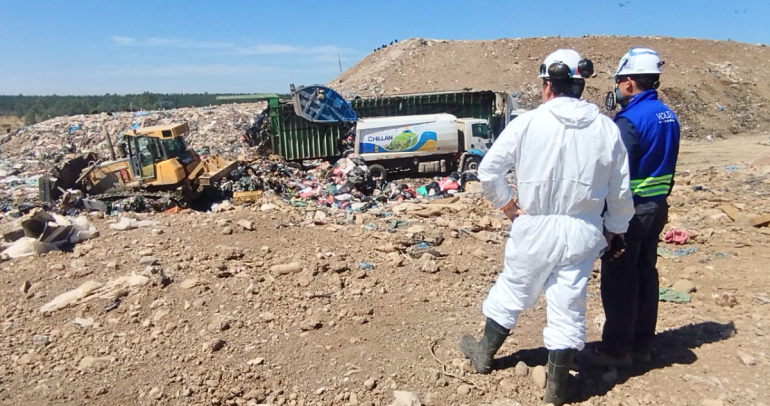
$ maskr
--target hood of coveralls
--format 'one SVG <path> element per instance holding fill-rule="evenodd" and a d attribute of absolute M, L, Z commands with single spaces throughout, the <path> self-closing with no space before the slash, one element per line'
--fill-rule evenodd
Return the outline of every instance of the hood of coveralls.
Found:
<path fill-rule="evenodd" d="M 549 101 L 542 105 L 561 123 L 567 127 L 572 128 L 583 128 L 587 127 L 596 120 L 600 113 L 599 109 L 596 105 L 583 100 L 579 100 L 574 98 L 558 97 Z"/>

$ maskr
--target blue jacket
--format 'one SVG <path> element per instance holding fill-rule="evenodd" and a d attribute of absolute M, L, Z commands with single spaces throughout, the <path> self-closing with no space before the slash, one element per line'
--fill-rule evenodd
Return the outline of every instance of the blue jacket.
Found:
<path fill-rule="evenodd" d="M 616 114 L 614 120 L 620 130 L 623 141 L 628 151 L 631 185 L 635 205 L 653 201 L 664 202 L 674 186 L 674 177 L 679 148 L 680 128 L 676 115 L 664 104 L 659 100 L 657 90 L 650 89 L 634 96 L 624 108 Z"/>

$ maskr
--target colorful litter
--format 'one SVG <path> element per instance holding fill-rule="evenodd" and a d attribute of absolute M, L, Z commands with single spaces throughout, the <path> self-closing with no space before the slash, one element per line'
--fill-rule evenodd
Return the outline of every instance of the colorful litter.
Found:
<path fill-rule="evenodd" d="M 658 256 L 665 258 L 677 258 L 682 257 L 693 254 L 697 253 L 697 248 L 693 247 L 683 248 L 672 250 L 668 248 L 659 246 L 657 250 Z"/>
<path fill-rule="evenodd" d="M 681 292 L 675 290 L 669 287 L 659 287 L 659 301 L 678 303 L 689 303 L 691 300 L 691 295 Z"/>
<path fill-rule="evenodd" d="M 689 233 L 683 230 L 676 229 L 672 229 L 666 233 L 664 237 L 664 242 L 668 243 L 672 243 L 678 245 L 684 245 L 688 240 L 691 236 Z"/>

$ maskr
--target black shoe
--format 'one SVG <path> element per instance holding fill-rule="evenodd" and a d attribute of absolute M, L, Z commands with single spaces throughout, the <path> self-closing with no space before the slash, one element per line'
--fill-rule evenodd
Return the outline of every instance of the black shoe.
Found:
<path fill-rule="evenodd" d="M 469 360 L 478 373 L 483 374 L 487 374 L 491 372 L 493 360 L 494 356 L 507 337 L 510 330 L 504 328 L 492 320 L 488 318 L 484 330 L 483 337 L 476 343 L 474 337 L 468 334 L 462 336 L 459 345 L 462 352 Z"/>
<path fill-rule="evenodd" d="M 543 399 L 545 403 L 550 403 L 556 406 L 560 406 L 567 402 L 570 393 L 568 390 L 569 366 L 576 351 L 572 349 L 559 350 L 549 351 L 548 358 L 547 383 Z"/>
<path fill-rule="evenodd" d="M 633 360 L 631 354 L 616 355 L 600 349 L 585 349 L 576 355 L 576 360 L 579 364 L 596 367 L 627 369 L 633 366 Z"/>
<path fill-rule="evenodd" d="M 652 360 L 652 356 L 651 347 L 648 340 L 646 341 L 638 341 L 635 345 L 633 356 L 634 363 L 639 364 L 649 364 Z"/>

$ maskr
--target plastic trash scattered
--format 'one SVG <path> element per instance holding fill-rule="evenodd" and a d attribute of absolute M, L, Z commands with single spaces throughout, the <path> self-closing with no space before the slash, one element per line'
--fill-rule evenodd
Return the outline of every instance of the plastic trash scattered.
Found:
<path fill-rule="evenodd" d="M 372 270 L 375 268 L 372 264 L 364 262 L 359 262 L 359 268 L 362 270 Z"/>
<path fill-rule="evenodd" d="M 391 229 L 395 229 L 408 226 L 410 225 L 410 222 L 405 220 L 400 220 L 396 219 L 391 222 L 390 227 Z"/>
<path fill-rule="evenodd" d="M 765 305 L 770 304 L 770 297 L 764 295 L 756 294 L 758 295 L 754 295 L 753 297 L 758 304 Z"/>
<path fill-rule="evenodd" d="M 126 217 L 122 217 L 117 223 L 109 225 L 110 229 L 123 231 L 128 230 L 134 229 L 142 227 L 153 227 L 157 225 L 157 222 L 148 220 L 144 220 L 140 221 L 133 218 Z"/>
<path fill-rule="evenodd" d="M 58 250 L 67 245 L 76 244 L 85 240 L 93 238 L 99 235 L 98 230 L 84 217 L 67 217 L 56 214 L 49 213 L 43 210 L 36 210 L 21 222 L 23 236 L 15 240 L 12 245 L 0 254 L 0 258 L 5 260 L 43 254 L 49 252 Z"/>
<path fill-rule="evenodd" d="M 39 255 L 58 250 L 57 246 L 53 244 L 40 242 L 36 239 L 28 237 L 23 237 L 22 239 L 18 240 L 11 246 L 2 252 L 2 259 L 9 259 L 25 257 L 35 255 Z"/>
<path fill-rule="evenodd" d="M 659 301 L 678 303 L 687 303 L 691 301 L 691 295 L 681 292 L 679 292 L 669 287 L 659 287 Z"/>
<path fill-rule="evenodd" d="M 145 286 L 149 283 L 150 279 L 148 277 L 132 273 L 132 274 L 116 278 L 103 285 L 95 281 L 86 281 L 77 288 L 61 294 L 40 308 L 40 313 L 47 313 L 59 310 L 97 298 L 107 299 L 113 301 L 118 298 L 128 295 L 138 288 Z"/>
<path fill-rule="evenodd" d="M 87 297 L 103 286 L 102 284 L 94 281 L 87 281 L 77 288 L 66 292 L 59 295 L 51 301 L 40 308 L 40 312 L 43 313 L 51 312 L 63 309 Z"/>
<path fill-rule="evenodd" d="M 657 252 L 658 256 L 665 258 L 676 258 L 685 256 L 693 254 L 697 252 L 697 248 L 693 247 L 683 248 L 672 250 L 665 247 L 658 247 Z"/>
<path fill-rule="evenodd" d="M 664 238 L 664 242 L 669 243 L 673 243 L 677 245 L 684 245 L 691 236 L 689 233 L 683 230 L 676 229 L 672 229 L 667 233 L 665 234 Z"/>

